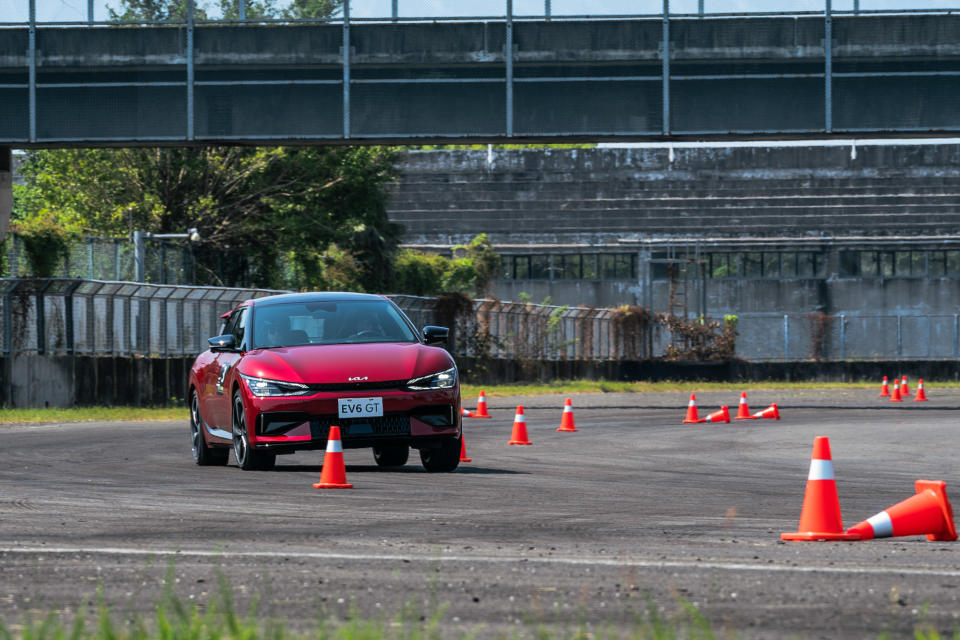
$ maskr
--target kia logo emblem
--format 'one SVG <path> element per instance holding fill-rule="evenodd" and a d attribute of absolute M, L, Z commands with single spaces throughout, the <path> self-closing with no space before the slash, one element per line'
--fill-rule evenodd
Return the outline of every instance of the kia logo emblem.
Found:
<path fill-rule="evenodd" d="M 349 376 L 348 381 L 352 382 L 367 381 L 369 377 L 365 376 L 357 376 L 355 377 L 350 377 Z"/>

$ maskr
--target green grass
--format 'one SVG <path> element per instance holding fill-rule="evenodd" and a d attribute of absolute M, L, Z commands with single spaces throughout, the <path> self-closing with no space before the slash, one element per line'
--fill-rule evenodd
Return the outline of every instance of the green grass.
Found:
<path fill-rule="evenodd" d="M 879 390 L 879 383 L 869 382 L 706 382 L 671 381 L 653 382 L 622 382 L 598 380 L 558 380 L 546 383 L 516 384 L 462 384 L 461 393 L 467 405 L 471 404 L 483 388 L 488 397 L 553 395 L 570 395 L 582 393 L 636 393 L 659 392 L 751 391 L 774 389 L 785 390 L 869 389 Z M 0 409 L 0 424 L 81 422 L 96 421 L 149 421 L 188 420 L 188 412 L 186 407 L 89 407 L 66 409 Z M 960 381 L 925 381 L 925 388 L 960 388 Z"/>
<path fill-rule="evenodd" d="M 188 420 L 188 411 L 186 407 L 122 407 L 87 407 L 63 409 L 56 408 L 40 409 L 0 409 L 0 424 L 25 423 L 50 423 L 104 421 L 139 421 Z"/>
<path fill-rule="evenodd" d="M 68 621 L 55 613 L 34 612 L 20 623 L 10 624 L 0 618 L 0 640 L 473 640 L 485 625 L 474 628 L 458 627 L 446 619 L 447 605 L 436 601 L 435 589 L 431 589 L 430 604 L 424 606 L 411 599 L 394 614 L 368 618 L 353 605 L 346 616 L 331 614 L 319 602 L 317 620 L 305 630 L 291 631 L 284 620 L 257 615 L 258 597 L 254 596 L 249 611 L 244 615 L 238 613 L 234 604 L 232 587 L 221 573 L 217 577 L 218 588 L 202 606 L 192 601 L 186 602 L 176 595 L 173 586 L 177 581 L 172 566 L 164 582 L 163 594 L 149 619 L 115 612 L 104 600 L 102 585 L 98 590 L 95 606 L 88 608 L 89 602 L 75 608 L 76 617 Z M 648 596 L 645 611 L 637 611 L 631 628 L 620 630 L 602 623 L 586 623 L 582 610 L 574 621 L 546 623 L 541 615 L 527 615 L 526 628 L 497 632 L 497 640 L 516 640 L 532 638 L 539 640 L 677 640 L 681 638 L 711 640 L 717 637 L 700 611 L 686 600 L 678 599 L 671 614 L 662 614 L 654 601 Z M 89 609 L 94 612 L 89 620 L 82 613 Z M 737 638 L 726 631 L 724 638 Z"/>

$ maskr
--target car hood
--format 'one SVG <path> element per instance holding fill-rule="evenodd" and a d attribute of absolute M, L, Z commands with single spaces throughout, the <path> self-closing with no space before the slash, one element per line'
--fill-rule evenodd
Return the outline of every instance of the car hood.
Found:
<path fill-rule="evenodd" d="M 426 346 L 418 343 L 370 343 L 372 344 L 312 345 L 254 350 L 247 353 L 237 369 L 243 374 L 271 379 L 312 384 L 328 384 L 356 382 L 373 382 L 405 380 L 437 372 L 455 366 L 452 357 L 442 348 Z"/>

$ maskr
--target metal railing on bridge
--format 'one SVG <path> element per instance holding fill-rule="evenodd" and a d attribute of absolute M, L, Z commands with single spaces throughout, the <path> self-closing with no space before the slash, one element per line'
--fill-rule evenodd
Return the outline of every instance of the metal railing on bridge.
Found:
<path fill-rule="evenodd" d="M 666 0 L 659 13 L 605 14 L 563 10 L 558 2 L 490 2 L 494 15 L 478 15 L 478 4 L 463 3 L 472 15 L 413 15 L 397 0 L 384 15 L 352 15 L 349 0 L 333 20 L 260 19 L 200 20 L 188 0 L 187 18 L 169 22 L 97 20 L 90 2 L 85 20 L 38 20 L 36 0 L 23 0 L 18 11 L 0 7 L 0 26 L 15 30 L 0 57 L 12 61 L 4 70 L 11 79 L 0 85 L 0 145 L 210 143 L 295 143 L 336 140 L 381 143 L 451 140 L 467 142 L 622 139 L 749 139 L 761 136 L 884 136 L 914 133 L 950 135 L 959 130 L 960 95 L 950 21 L 938 27 L 929 16 L 958 14 L 960 9 L 915 8 L 869 10 L 853 0 L 853 9 L 838 10 L 827 0 L 814 11 L 717 13 L 700 2 L 696 13 L 674 13 Z M 317 25 L 324 34 L 291 41 L 292 32 L 266 37 L 278 25 Z M 119 27 L 154 29 L 150 38 L 136 38 L 122 29 L 101 29 L 94 39 L 77 27 Z M 383 37 L 378 22 L 417 32 L 416 37 Z M 66 78 L 57 65 L 70 58 L 79 71 Z M 573 35 L 554 29 L 560 21 L 571 26 Z M 453 49 L 430 52 L 443 39 Z M 240 29 L 260 31 L 243 39 Z M 273 64 L 265 61 L 271 52 L 280 56 Z M 875 59 L 860 55 L 873 46 Z M 407 51 L 401 42 L 422 43 Z M 737 18 L 757 20 L 747 28 Z"/>
<path fill-rule="evenodd" d="M 181 286 L 73 279 L 28 279 L 0 278 L 0 351 L 5 357 L 17 354 L 167 357 L 195 355 L 206 348 L 206 339 L 220 332 L 220 316 L 243 300 L 286 292 L 271 290 Z M 629 325 L 620 309 L 542 305 L 530 303 L 391 295 L 417 326 L 444 324 L 452 327 L 450 350 L 457 355 L 522 360 L 636 360 L 663 357 L 676 337 L 663 324 Z M 738 316 L 737 357 L 753 361 L 944 359 L 960 358 L 960 314 L 843 315 L 750 313 Z"/>

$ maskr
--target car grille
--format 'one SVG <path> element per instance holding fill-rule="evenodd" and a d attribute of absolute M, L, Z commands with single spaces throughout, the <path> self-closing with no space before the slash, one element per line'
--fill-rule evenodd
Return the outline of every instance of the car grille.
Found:
<path fill-rule="evenodd" d="M 387 436 L 410 435 L 410 418 L 406 415 L 387 415 L 382 417 L 368 418 L 338 418 L 331 416 L 318 417 L 311 420 L 311 434 L 314 439 L 326 439 L 331 425 L 336 425 L 340 427 L 342 437 L 346 439 L 354 437 Z"/>
<path fill-rule="evenodd" d="M 407 380 L 394 380 L 390 381 L 360 382 L 348 383 L 350 382 L 339 383 L 324 383 L 308 384 L 309 389 L 316 392 L 353 392 L 371 390 L 398 389 L 406 386 Z"/>

